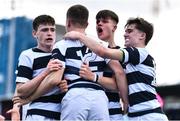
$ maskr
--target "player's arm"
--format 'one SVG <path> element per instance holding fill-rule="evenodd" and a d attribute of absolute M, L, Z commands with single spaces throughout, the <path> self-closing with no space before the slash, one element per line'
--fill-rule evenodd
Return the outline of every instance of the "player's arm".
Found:
<path fill-rule="evenodd" d="M 128 103 L 128 87 L 127 82 L 126 75 L 122 67 L 119 62 L 115 60 L 111 60 L 108 64 L 110 67 L 114 72 L 116 78 L 116 82 L 118 87 L 119 93 L 123 103 L 123 109 L 125 113 L 127 113 L 129 101 Z"/>
<path fill-rule="evenodd" d="M 99 76 L 91 71 L 91 69 L 90 69 L 88 64 L 82 64 L 81 68 L 79 72 L 79 73 L 81 77 L 95 82 L 100 84 L 101 85 L 105 88 L 111 90 L 117 91 L 118 88 L 117 87 L 116 83 L 115 78 L 111 78 L 102 76 Z"/>
<path fill-rule="evenodd" d="M 84 34 L 74 31 L 73 31 L 66 33 L 64 37 L 66 39 L 72 38 L 70 39 L 74 40 L 72 39 L 77 39 L 81 41 L 83 43 L 89 48 L 98 55 L 105 58 L 109 58 L 122 61 L 123 59 L 123 51 L 119 49 L 120 50 L 116 49 L 112 49 L 104 47 L 99 43 L 95 40 L 89 37 Z"/>
<path fill-rule="evenodd" d="M 20 102 L 22 106 L 22 104 L 27 104 L 28 102 L 32 101 L 43 95 L 43 94 L 47 93 L 48 91 L 55 87 L 55 86 L 61 87 L 61 85 L 65 85 L 65 88 L 64 88 L 64 86 L 62 86 L 64 88 L 63 91 L 64 91 L 64 89 L 65 89 L 65 91 L 67 91 L 67 83 L 66 80 L 61 81 L 64 72 L 64 68 L 63 67 L 60 68 L 61 69 L 53 70 L 53 71 L 51 71 L 52 72 L 43 79 L 43 81 L 40 83 L 39 87 L 37 88 L 36 91 L 33 92 L 30 96 L 23 99 L 21 98 L 21 99 L 17 100 L 17 102 Z M 56 60 L 53 60 L 53 61 L 56 61 Z M 58 61 L 59 61 L 59 60 Z M 49 64 L 48 64 L 49 65 Z"/>
<path fill-rule="evenodd" d="M 46 69 L 41 73 L 34 78 L 24 83 L 17 83 L 17 90 L 18 96 L 25 98 L 29 96 L 35 91 L 36 91 L 36 90 L 44 79 L 45 79 L 45 77 L 53 71 L 55 71 L 61 68 L 62 67 L 61 63 L 60 63 L 56 60 L 51 61 L 53 60 L 51 60 L 48 64 L 47 69 Z"/>

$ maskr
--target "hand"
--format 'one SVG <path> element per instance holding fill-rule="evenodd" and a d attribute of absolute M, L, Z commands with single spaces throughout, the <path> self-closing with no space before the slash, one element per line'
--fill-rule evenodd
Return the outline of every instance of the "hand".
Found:
<path fill-rule="evenodd" d="M 52 60 L 54 59 L 50 60 L 47 66 L 47 68 L 49 72 L 56 71 L 62 68 L 63 66 L 61 62 L 59 61 L 61 60 L 56 59 Z"/>
<path fill-rule="evenodd" d="M 72 40 L 78 40 L 80 35 L 80 32 L 74 31 L 69 31 L 71 32 L 67 32 L 64 36 L 63 38 L 66 40 L 66 39 L 69 40 L 69 39 Z"/>
<path fill-rule="evenodd" d="M 81 65 L 81 70 L 80 68 L 79 74 L 82 78 L 93 81 L 94 79 L 95 74 L 90 70 L 92 69 L 90 69 L 88 64 L 85 63 Z"/>
<path fill-rule="evenodd" d="M 61 90 L 61 92 L 67 92 L 68 90 L 68 85 L 66 80 L 61 80 L 58 86 Z"/>
<path fill-rule="evenodd" d="M 27 98 L 23 98 L 23 99 L 18 96 L 15 97 L 14 96 L 12 100 L 14 104 L 17 104 L 18 102 L 18 106 L 21 106 L 29 103 L 30 101 L 31 100 Z"/>
<path fill-rule="evenodd" d="M 20 121 L 20 116 L 19 107 L 14 107 L 6 112 L 9 114 L 11 114 L 11 121 Z"/>
<path fill-rule="evenodd" d="M 0 116 L 0 121 L 5 121 L 5 117 L 1 115 Z"/>

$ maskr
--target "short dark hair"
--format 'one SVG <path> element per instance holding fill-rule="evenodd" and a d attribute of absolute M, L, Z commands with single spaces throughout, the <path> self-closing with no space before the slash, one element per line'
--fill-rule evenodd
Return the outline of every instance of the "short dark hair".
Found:
<path fill-rule="evenodd" d="M 66 17 L 71 20 L 72 23 L 77 26 L 82 27 L 86 27 L 88 22 L 89 13 L 88 9 L 84 6 L 77 4 L 79 5 L 74 5 L 72 6 L 68 9 Z"/>
<path fill-rule="evenodd" d="M 49 15 L 40 15 L 36 17 L 33 21 L 33 29 L 36 31 L 38 29 L 39 25 L 44 24 L 44 25 L 48 24 L 51 25 L 55 25 L 55 21 L 54 18 Z"/>
<path fill-rule="evenodd" d="M 128 19 L 126 24 L 125 27 L 131 24 L 135 24 L 136 25 L 136 29 L 137 29 L 147 34 L 146 35 L 145 45 L 147 45 L 151 38 L 152 38 L 154 30 L 153 25 L 154 24 L 150 23 L 142 18 L 138 17 L 136 18 L 130 18 Z"/>
<path fill-rule="evenodd" d="M 114 12 L 110 10 L 102 10 L 98 12 L 96 16 L 96 20 L 101 19 L 101 18 L 104 19 L 108 19 L 109 18 L 116 22 L 117 25 L 119 21 L 118 15 Z"/>

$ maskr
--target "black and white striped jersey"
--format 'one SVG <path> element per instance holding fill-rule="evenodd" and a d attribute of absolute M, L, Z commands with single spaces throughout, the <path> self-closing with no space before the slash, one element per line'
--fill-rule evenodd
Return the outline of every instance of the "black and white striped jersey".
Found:
<path fill-rule="evenodd" d="M 129 116 L 137 116 L 158 111 L 159 111 L 160 105 L 156 98 L 156 82 L 155 67 L 155 63 L 153 58 L 148 52 L 145 48 L 138 48 L 131 47 L 123 49 L 124 55 L 123 61 L 124 67 L 126 74 L 128 82 L 129 92 L 129 101 L 130 105 L 129 112 Z"/>
<path fill-rule="evenodd" d="M 64 76 L 68 81 L 68 84 L 69 88 L 80 87 L 90 88 L 99 89 L 103 89 L 102 86 L 97 83 L 88 80 L 82 79 L 79 75 L 79 71 L 81 67 L 82 63 L 89 63 L 89 66 L 92 72 L 94 72 L 99 75 L 102 75 L 105 65 L 110 61 L 109 59 L 105 59 L 101 57 L 98 56 L 90 50 L 83 44 L 79 41 L 77 40 L 71 41 L 73 40 L 60 40 L 62 41 L 58 41 L 55 45 L 52 54 L 52 58 L 57 59 L 58 59 L 62 62 L 65 69 Z"/>
<path fill-rule="evenodd" d="M 37 48 L 32 48 L 24 51 L 20 54 L 18 66 L 16 71 L 17 76 L 16 78 L 16 82 L 25 83 L 32 79 L 42 72 L 46 67 L 48 63 L 51 58 L 51 53 L 47 53 Z M 35 100 L 29 104 L 27 115 L 39 115 L 58 120 L 60 119 L 60 105 L 61 107 L 60 101 L 61 103 L 62 94 L 60 94 L 59 88 L 56 87 L 50 91 L 46 94 Z"/>

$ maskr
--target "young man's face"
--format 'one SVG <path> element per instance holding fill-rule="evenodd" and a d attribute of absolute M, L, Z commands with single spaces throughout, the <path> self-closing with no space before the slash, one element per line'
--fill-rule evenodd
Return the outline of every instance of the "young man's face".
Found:
<path fill-rule="evenodd" d="M 46 25 L 42 24 L 41 26 L 40 24 L 37 30 L 38 31 L 33 31 L 34 36 L 37 40 L 38 42 L 38 46 L 42 47 L 49 46 L 53 46 L 55 42 L 56 36 L 56 32 L 55 25 L 51 25 L 47 24 Z"/>
<path fill-rule="evenodd" d="M 124 46 L 127 47 L 140 47 L 141 44 L 142 46 L 142 44 L 145 40 L 145 36 L 144 35 L 145 33 L 141 31 L 140 32 L 137 28 L 136 30 L 136 25 L 135 24 L 132 24 L 128 25 L 125 29 L 124 37 L 125 41 L 125 42 Z"/>
<path fill-rule="evenodd" d="M 96 21 L 96 29 L 99 40 L 100 39 L 104 41 L 109 41 L 107 40 L 111 39 L 112 36 L 114 36 L 114 32 L 116 28 L 116 26 L 115 22 L 110 19 L 111 18 L 103 19 L 102 18 L 97 20 Z"/>

